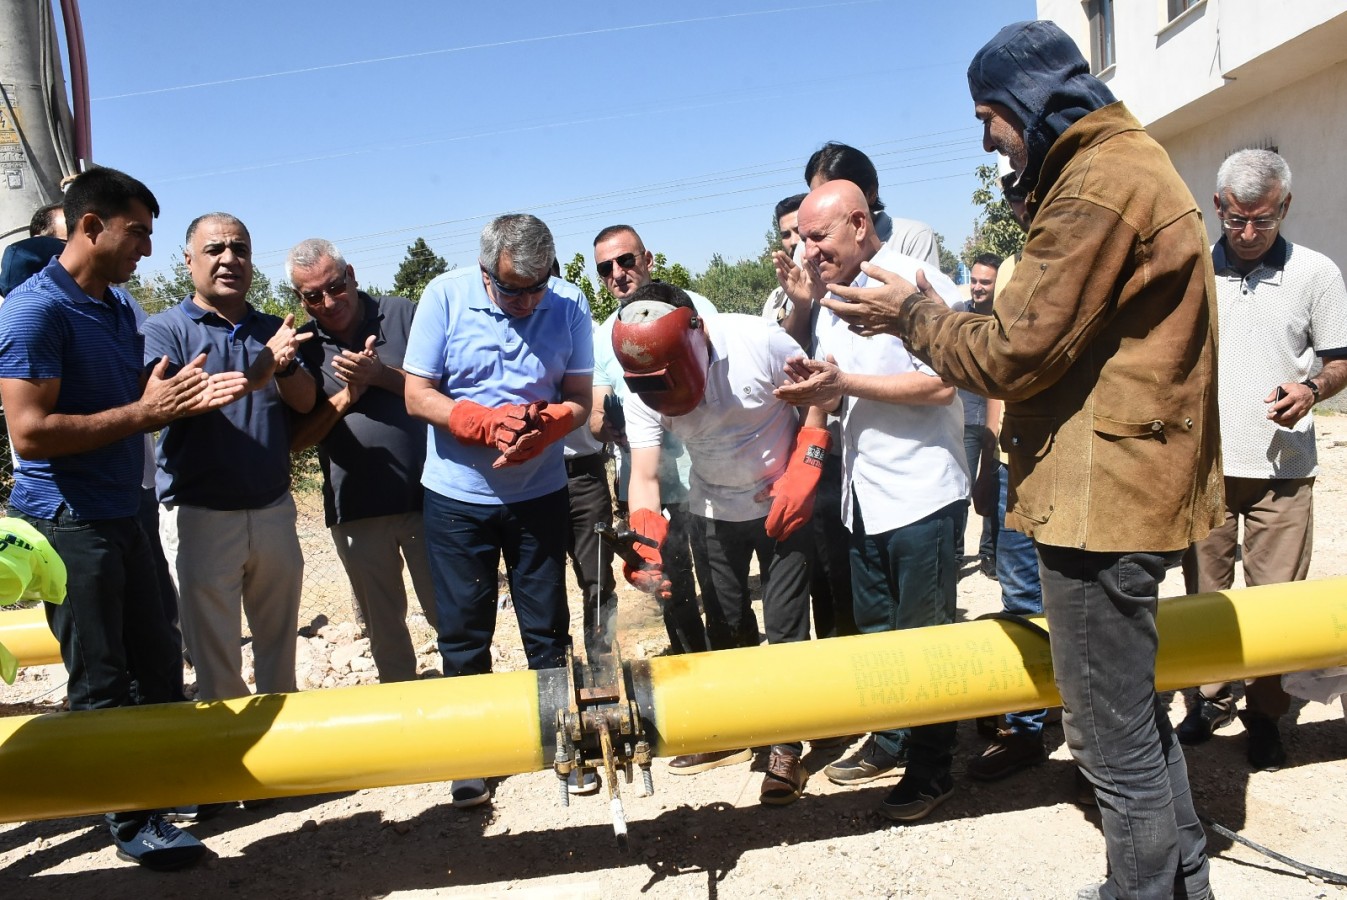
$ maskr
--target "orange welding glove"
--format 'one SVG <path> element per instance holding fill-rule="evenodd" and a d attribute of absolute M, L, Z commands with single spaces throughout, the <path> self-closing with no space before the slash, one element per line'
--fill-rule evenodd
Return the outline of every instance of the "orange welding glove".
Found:
<path fill-rule="evenodd" d="M 671 597 L 671 582 L 664 576 L 661 550 L 667 540 L 668 522 L 659 512 L 642 508 L 631 512 L 629 522 L 632 530 L 657 542 L 657 548 L 639 542 L 634 544 L 634 549 L 644 563 L 639 569 L 624 561 L 623 574 L 627 581 L 639 590 L 667 600 Z"/>
<path fill-rule="evenodd" d="M 575 426 L 575 414 L 573 408 L 563 403 L 546 404 L 541 402 L 528 404 L 525 413 L 526 429 L 516 437 L 514 444 L 503 449 L 502 455 L 493 463 L 493 468 L 519 464 L 535 458 L 549 445 L 564 438 Z"/>
<path fill-rule="evenodd" d="M 830 434 L 825 428 L 802 427 L 799 431 L 784 473 L 764 493 L 772 502 L 765 524 L 766 534 L 778 541 L 785 540 L 812 517 L 814 498 L 830 443 Z"/>
<path fill-rule="evenodd" d="M 519 434 L 528 429 L 527 406 L 519 404 L 508 404 L 495 408 L 488 408 L 470 400 L 460 399 L 455 402 L 450 412 L 447 423 L 448 431 L 463 444 L 478 444 L 503 450 L 514 444 Z"/>

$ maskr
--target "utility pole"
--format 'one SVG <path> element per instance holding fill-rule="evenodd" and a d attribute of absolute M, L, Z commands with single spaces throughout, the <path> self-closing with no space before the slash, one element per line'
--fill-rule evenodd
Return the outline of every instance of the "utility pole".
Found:
<path fill-rule="evenodd" d="M 79 156 L 88 157 L 87 140 L 77 140 L 76 124 L 71 111 L 51 0 L 0 0 L 0 249 L 27 236 L 27 224 L 36 208 L 61 198 L 60 180 L 81 170 Z M 78 27 L 78 11 L 75 0 L 62 0 L 67 35 L 73 40 L 71 55 L 80 68 L 75 79 L 84 85 L 82 37 Z M 80 123 L 87 136 L 87 113 Z M 87 110 L 87 90 L 80 103 Z M 76 145 L 85 144 L 77 155 Z"/>

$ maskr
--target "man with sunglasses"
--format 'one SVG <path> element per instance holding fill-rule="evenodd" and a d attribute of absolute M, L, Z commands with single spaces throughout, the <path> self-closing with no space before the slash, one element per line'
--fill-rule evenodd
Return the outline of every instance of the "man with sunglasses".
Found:
<path fill-rule="evenodd" d="M 1312 490 L 1317 468 L 1313 405 L 1338 393 L 1347 381 L 1347 297 L 1341 272 L 1326 256 L 1286 240 L 1279 230 L 1291 206 L 1291 171 L 1283 158 L 1273 151 L 1248 149 L 1234 152 L 1218 169 L 1215 204 L 1223 234 L 1212 249 L 1218 298 L 1219 362 L 1218 390 L 1225 487 L 1225 521 L 1195 546 L 1200 592 L 1231 588 L 1238 551 L 1237 531 L 1243 519 L 1243 562 L 1246 585 L 1259 585 L 1305 580 L 1310 563 L 1313 528 Z M 1275 674 L 1250 681 L 1245 689 L 1246 710 L 1239 714 L 1248 735 L 1247 756 L 1253 769 L 1276 770 L 1287 758 L 1276 721 L 1289 707 L 1289 698 Z M 1198 745 L 1235 718 L 1235 700 L 1227 683 L 1201 686 L 1190 699 L 1188 714 L 1177 730 L 1181 742 Z M 1316 356 L 1323 367 L 1314 373 Z"/>
<path fill-rule="evenodd" d="M 530 669 L 562 667 L 569 642 L 564 572 L 569 514 L 562 438 L 588 418 L 592 396 L 593 338 L 589 304 L 578 288 L 550 275 L 556 248 L 549 228 L 533 215 L 517 214 L 495 218 L 481 232 L 478 270 L 460 269 L 431 280 L 422 296 L 404 355 L 407 412 L 430 424 L 424 473 L 426 541 L 437 605 L 439 646 L 446 677 L 486 673 L 492 670 L 491 644 L 497 617 L 497 572 L 502 553 L 513 603 Z M 491 799 L 484 780 L 470 779 L 452 784 L 453 805 L 465 808 Z"/>
<path fill-rule="evenodd" d="M 671 595 L 663 601 L 663 616 L 672 654 L 713 650 L 697 604 L 697 583 L 701 582 L 703 606 L 715 602 L 704 550 L 705 541 L 687 507 L 691 461 L 680 440 L 666 429 L 663 436 L 659 482 L 663 513 L 668 514 L 668 536 L 662 549 Z M 618 316 L 617 311 L 604 322 L 595 335 L 595 382 L 590 427 L 597 438 L 618 447 L 618 502 L 625 501 L 630 472 L 630 453 L 624 430 L 613 421 L 630 393 L 613 350 L 612 332 Z M 594 239 L 594 258 L 600 279 L 624 308 L 637 290 L 653 282 L 650 268 L 654 258 L 632 226 L 618 224 L 602 229 Z M 745 749 L 681 755 L 670 760 L 669 772 L 678 775 L 692 775 L 720 766 L 749 761 L 751 754 Z M 700 317 L 715 317 L 715 307 L 704 297 L 689 290 L 687 294 Z M 756 621 L 751 626 L 756 637 Z"/>
<path fill-rule="evenodd" d="M 407 413 L 401 366 L 416 306 L 401 297 L 373 297 L 358 289 L 354 268 L 331 242 L 313 237 L 294 246 L 286 260 L 286 277 L 312 320 L 299 330 L 314 337 L 301 346 L 301 362 L 321 386 L 315 409 L 297 424 L 291 443 L 295 451 L 316 444 L 324 480 L 325 519 L 370 639 L 370 647 L 381 683 L 416 679 L 417 659 L 407 625 L 407 596 L 403 578 L 404 559 L 420 606 L 432 628 L 436 623 L 432 582 L 425 548 L 420 477 L 426 452 L 425 426 Z"/>

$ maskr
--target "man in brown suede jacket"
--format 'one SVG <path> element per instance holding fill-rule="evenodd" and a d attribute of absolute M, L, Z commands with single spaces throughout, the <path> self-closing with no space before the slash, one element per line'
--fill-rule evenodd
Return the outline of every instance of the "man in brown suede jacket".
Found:
<path fill-rule="evenodd" d="M 1210 897 L 1204 835 L 1191 803 L 1184 757 L 1154 688 L 1158 583 L 1187 547 L 1221 521 L 1222 495 L 1215 383 L 1215 288 L 1205 232 L 1196 203 L 1160 146 L 1094 76 L 1070 38 L 1051 22 L 1008 25 L 975 56 L 967 76 L 986 147 L 1008 157 L 1028 198 L 1029 231 L 1022 259 L 1006 288 L 997 292 L 991 317 L 952 312 L 921 283 L 915 286 L 879 269 L 866 269 L 884 288 L 828 287 L 843 300 L 823 301 L 862 334 L 892 332 L 950 384 L 1006 401 L 1001 441 L 1010 465 L 1008 524 L 1036 540 L 1057 685 L 1063 697 L 1067 743 L 1098 798 L 1109 863 L 1108 881 L 1082 890 L 1080 897 Z"/>

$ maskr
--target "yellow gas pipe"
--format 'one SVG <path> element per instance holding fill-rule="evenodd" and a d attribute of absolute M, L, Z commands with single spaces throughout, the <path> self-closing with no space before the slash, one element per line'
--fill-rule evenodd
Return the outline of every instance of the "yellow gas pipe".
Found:
<path fill-rule="evenodd" d="M 20 666 L 46 665 L 61 662 L 59 646 L 48 625 L 43 606 L 40 602 L 36 607 L 0 612 L 0 642 L 15 655 Z"/>
<path fill-rule="evenodd" d="M 18 821 L 212 801 L 295 795 L 536 771 L 553 763 L 556 714 L 567 702 L 563 669 L 263 696 L 203 704 L 181 704 L 0 719 L 0 821 Z M 925 629 L 631 662 L 625 674 L 657 756 L 706 751 L 957 719 L 1057 704 L 1047 643 L 1025 628 L 1002 621 L 980 621 Z M 1157 687 L 1162 689 L 1347 663 L 1347 579 L 1266 587 L 1168 600 L 1160 603 Z M 192 766 L 160 766 L 154 759 L 191 759 Z"/>

